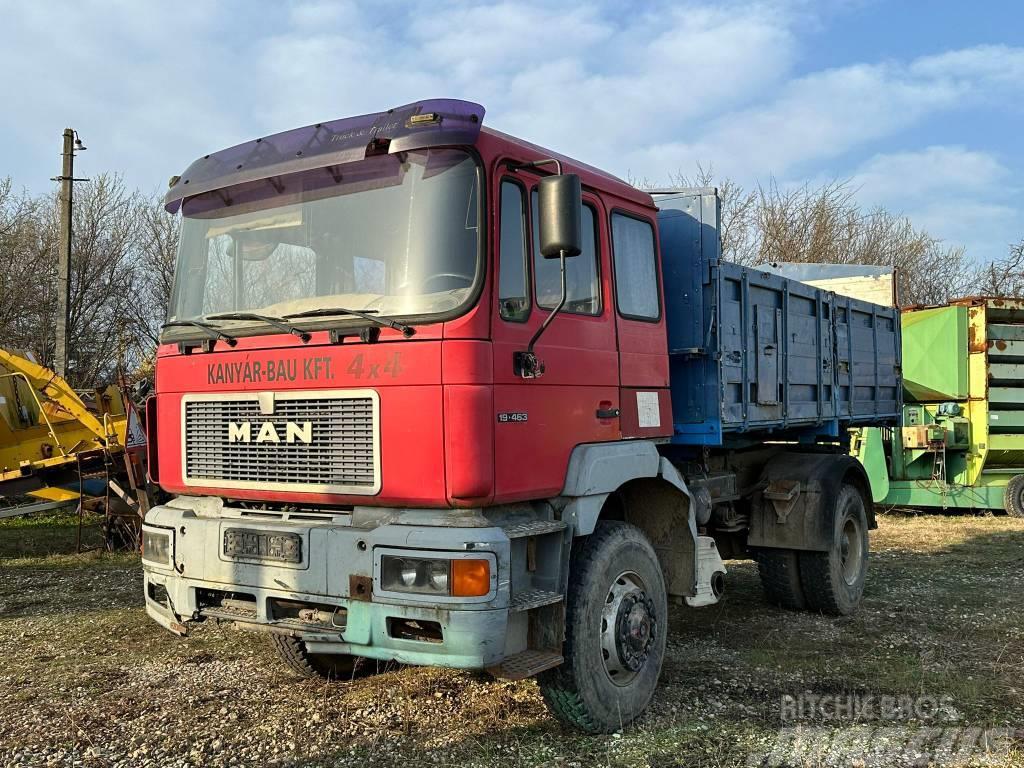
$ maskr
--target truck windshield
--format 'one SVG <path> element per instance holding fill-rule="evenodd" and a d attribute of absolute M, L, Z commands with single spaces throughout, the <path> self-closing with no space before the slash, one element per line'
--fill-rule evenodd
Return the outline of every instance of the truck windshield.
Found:
<path fill-rule="evenodd" d="M 467 152 L 453 149 L 432 149 L 391 155 L 381 154 L 358 162 L 257 181 L 194 196 L 185 201 L 177 267 L 169 321 L 189 320 L 226 312 L 253 312 L 279 317 L 328 307 L 344 307 L 381 316 L 416 317 L 452 313 L 467 303 L 481 274 L 480 185 L 478 164 Z"/>

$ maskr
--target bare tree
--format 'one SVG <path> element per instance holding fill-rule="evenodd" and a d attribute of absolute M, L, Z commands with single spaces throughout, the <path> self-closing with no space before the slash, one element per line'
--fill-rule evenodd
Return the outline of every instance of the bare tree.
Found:
<path fill-rule="evenodd" d="M 972 291 L 972 270 L 963 248 L 944 246 L 940 240 L 915 227 L 908 219 L 879 208 L 864 211 L 855 200 L 855 193 L 846 182 L 834 181 L 816 188 L 806 187 L 782 190 L 775 185 L 760 190 L 759 214 L 760 250 L 758 261 L 764 263 L 776 261 L 881 265 L 894 267 L 897 273 L 901 302 L 905 304 L 938 304 Z"/>
<path fill-rule="evenodd" d="M 670 174 L 671 185 L 681 187 L 717 187 L 721 201 L 722 219 L 720 236 L 723 258 L 734 263 L 749 265 L 758 263 L 759 232 L 758 227 L 758 196 L 753 192 L 748 191 L 728 177 L 716 181 L 712 166 L 705 167 L 698 163 L 696 173 L 691 176 L 681 173 Z"/>
<path fill-rule="evenodd" d="M 68 378 L 74 386 L 89 386 L 111 380 L 119 369 L 134 370 L 153 352 L 160 316 L 166 304 L 177 237 L 176 222 L 161 220 L 152 209 L 151 201 L 125 186 L 120 176 L 103 174 L 77 188 L 72 249 L 68 332 L 70 352 Z M 0 345 L 30 352 L 44 365 L 52 364 L 54 348 L 53 330 L 57 307 L 55 288 L 59 223 L 59 205 L 56 193 L 35 197 L 13 195 L 10 181 L 0 182 Z"/>
<path fill-rule="evenodd" d="M 691 187 L 717 187 L 722 201 L 721 235 L 723 259 L 748 266 L 777 262 L 864 264 L 891 266 L 897 270 L 901 300 L 909 304 L 941 303 L 971 291 L 974 282 L 973 271 L 963 248 L 946 246 L 923 230 L 916 229 L 909 220 L 879 208 L 865 210 L 856 201 L 855 192 L 846 181 L 835 180 L 819 186 L 781 187 L 774 180 L 751 193 L 727 177 L 716 182 L 712 169 L 698 165 L 696 175 L 677 173 L 669 176 L 673 185 Z"/>
<path fill-rule="evenodd" d="M 977 283 L 978 287 L 977 292 L 983 295 L 1024 298 L 1024 239 L 1020 242 L 1011 246 L 1008 254 L 1005 258 L 993 261 L 979 270 Z"/>
<path fill-rule="evenodd" d="M 136 268 L 139 233 L 137 211 L 141 203 L 139 192 L 127 190 L 120 176 L 101 174 L 79 190 L 76 201 L 71 269 L 71 297 L 69 307 L 69 337 L 71 341 L 69 378 L 81 385 L 112 378 L 118 367 L 130 362 L 126 358 L 130 312 L 140 275 Z"/>
<path fill-rule="evenodd" d="M 25 193 L 15 194 L 11 179 L 1 179 L 0 184 L 0 339 L 9 346 L 38 353 L 39 346 L 30 342 L 36 338 L 49 336 L 50 328 L 40 305 L 46 303 L 48 293 L 52 293 L 52 281 L 48 266 L 48 255 L 51 245 L 39 226 L 42 204 Z"/>
<path fill-rule="evenodd" d="M 133 267 L 136 277 L 127 320 L 126 356 L 130 364 L 128 370 L 142 376 L 152 376 L 153 356 L 158 342 L 161 324 L 165 321 L 172 291 L 175 263 L 180 236 L 180 219 L 164 210 L 162 198 L 156 196 L 146 199 L 139 199 L 135 213 L 137 226 L 137 249 L 134 255 Z"/>

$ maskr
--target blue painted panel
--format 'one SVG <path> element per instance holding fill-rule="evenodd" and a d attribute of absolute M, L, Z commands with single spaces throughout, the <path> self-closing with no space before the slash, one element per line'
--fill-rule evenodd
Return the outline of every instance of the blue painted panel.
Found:
<path fill-rule="evenodd" d="M 713 190 L 695 190 L 658 196 L 670 367 L 675 442 L 690 445 L 723 446 L 731 437 L 804 440 L 836 436 L 849 426 L 896 424 L 901 406 L 899 310 L 844 297 L 755 268 L 746 268 L 720 260 L 720 202 Z"/>

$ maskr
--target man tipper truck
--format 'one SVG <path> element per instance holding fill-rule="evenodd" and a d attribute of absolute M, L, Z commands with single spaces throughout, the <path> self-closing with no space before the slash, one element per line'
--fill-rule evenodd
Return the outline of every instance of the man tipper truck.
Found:
<path fill-rule="evenodd" d="M 945 306 L 909 308 L 902 313 L 904 406 L 902 428 L 865 428 L 854 448 L 868 469 L 877 501 L 883 505 L 938 509 L 998 510 L 1024 518 L 1024 300 L 993 297 L 976 297 L 957 300 Z"/>
<path fill-rule="evenodd" d="M 156 395 L 148 402 L 152 478 L 177 497 L 146 515 L 144 551 L 146 610 L 160 624 L 184 636 L 192 623 L 215 618 L 266 631 L 286 662 L 299 673 L 344 677 L 363 659 L 480 669 L 508 678 L 535 677 L 556 715 L 587 730 L 617 729 L 639 715 L 652 697 L 665 651 L 669 597 L 696 607 L 716 602 L 723 592 L 724 558 L 756 557 L 769 599 L 790 607 L 846 615 L 861 601 L 873 515 L 867 475 L 847 451 L 850 426 L 894 424 L 901 409 L 897 312 L 719 260 L 719 202 L 713 189 L 650 195 L 594 168 L 483 126 L 484 108 L 461 100 L 432 100 L 265 137 L 203 157 L 172 181 L 165 207 L 182 215 L 181 242 L 170 312 L 158 352 Z"/>

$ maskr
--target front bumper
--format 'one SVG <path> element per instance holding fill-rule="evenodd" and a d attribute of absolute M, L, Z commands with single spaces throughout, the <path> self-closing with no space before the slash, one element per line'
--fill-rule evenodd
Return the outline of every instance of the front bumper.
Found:
<path fill-rule="evenodd" d="M 509 540 L 504 531 L 479 518 L 453 526 L 439 525 L 436 511 L 427 516 L 432 524 L 408 524 L 408 513 L 378 524 L 354 526 L 346 515 L 277 515 L 223 507 L 216 500 L 181 497 L 146 514 L 145 529 L 172 536 L 169 563 L 153 563 L 143 558 L 147 614 L 176 634 L 186 634 L 191 623 L 211 618 L 231 621 L 245 628 L 283 633 L 302 638 L 311 652 L 349 654 L 410 664 L 482 669 L 500 663 L 505 656 L 509 617 Z M 409 555 L 460 554 L 491 559 L 491 590 L 487 596 L 468 598 L 443 598 L 387 592 L 380 587 L 379 561 L 381 552 L 401 552 Z M 223 553 L 224 530 L 241 528 L 249 531 L 293 534 L 301 540 L 301 558 L 289 563 L 225 557 Z"/>

